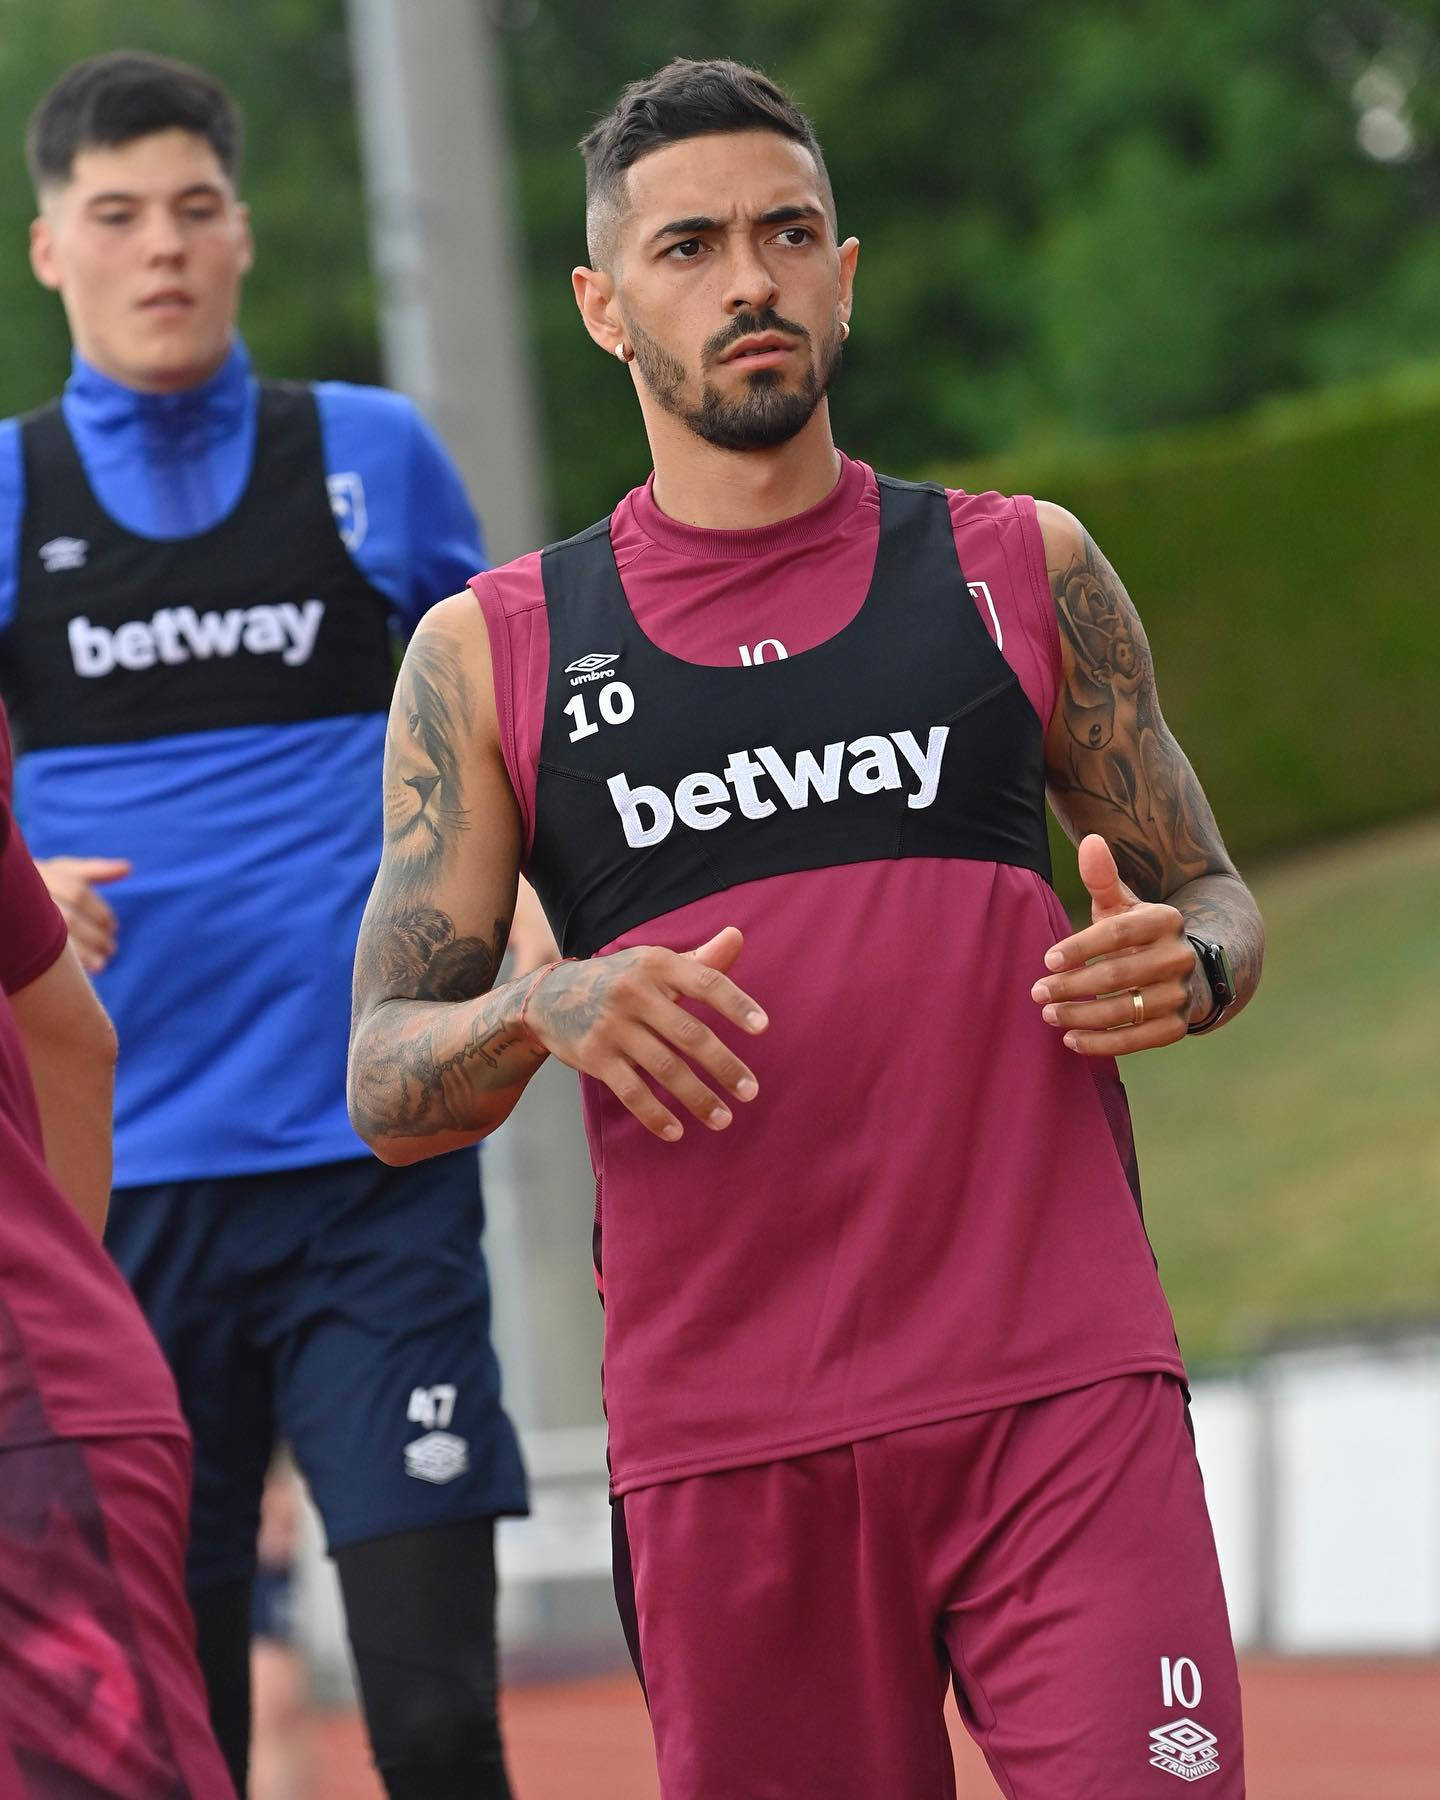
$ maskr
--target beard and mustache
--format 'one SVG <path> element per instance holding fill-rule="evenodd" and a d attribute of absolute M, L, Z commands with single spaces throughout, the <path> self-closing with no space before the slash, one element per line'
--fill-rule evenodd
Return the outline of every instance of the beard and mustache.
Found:
<path fill-rule="evenodd" d="M 807 425 L 841 368 L 841 335 L 837 325 L 817 360 L 809 332 L 802 326 L 769 309 L 739 314 L 701 347 L 701 369 L 708 370 L 741 338 L 768 333 L 782 335 L 811 346 L 813 355 L 798 388 L 786 389 L 783 369 L 758 369 L 748 373 L 744 392 L 728 398 L 711 382 L 705 379 L 698 404 L 688 406 L 683 397 L 687 374 L 684 364 L 641 328 L 626 320 L 626 327 L 640 374 L 661 405 L 707 443 L 724 450 L 740 452 L 773 449 L 795 437 Z"/>

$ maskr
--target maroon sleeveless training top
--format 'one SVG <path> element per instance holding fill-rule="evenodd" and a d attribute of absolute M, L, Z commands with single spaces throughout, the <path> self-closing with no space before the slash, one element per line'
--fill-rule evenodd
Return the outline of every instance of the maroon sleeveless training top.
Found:
<path fill-rule="evenodd" d="M 965 823 L 996 812 L 986 793 L 956 808 L 953 843 L 939 825 L 952 782 L 980 779 L 938 717 L 937 661 L 957 653 L 974 660 L 974 700 L 950 708 L 957 718 L 1005 686 L 1031 710 L 1036 741 L 1056 702 L 1060 649 L 1033 502 L 994 494 L 934 496 L 954 535 L 949 572 L 935 564 L 883 649 L 854 627 L 894 603 L 907 564 L 881 544 L 881 486 L 866 466 L 846 460 L 833 493 L 805 515 L 751 531 L 702 531 L 664 517 L 647 488 L 626 496 L 586 556 L 613 558 L 623 615 L 611 640 L 554 652 L 539 554 L 474 579 L 491 637 L 502 745 L 542 890 L 554 894 L 566 836 L 548 828 L 568 771 L 540 767 L 575 734 L 599 758 L 589 779 L 584 892 L 599 892 L 594 833 L 612 848 L 614 904 L 576 906 L 575 920 L 626 920 L 588 952 L 650 942 L 684 950 L 735 923 L 747 940 L 733 975 L 769 1012 L 769 1031 L 736 1047 L 757 1074 L 761 1094 L 719 1135 L 692 1124 L 677 1146 L 650 1137 L 599 1083 L 581 1084 L 597 1186 L 597 1252 L 606 1307 L 605 1385 L 614 1490 L 775 1458 L 1020 1401 L 1140 1369 L 1184 1374 L 1139 1212 L 1128 1112 L 1114 1065 L 1069 1054 L 1028 995 L 1048 947 L 1070 927 L 1028 844 L 1039 792 L 1006 800 L 1028 818 L 1009 849 L 1003 828 Z M 745 697 L 743 739 L 729 747 L 724 716 L 695 733 L 736 753 L 723 765 L 712 747 L 676 785 L 651 778 L 624 749 L 670 663 L 677 692 L 700 665 L 753 672 L 776 690 L 771 730 Z M 892 711 L 858 724 L 856 738 L 793 716 L 806 654 L 828 645 L 824 667 L 863 707 L 882 660 Z M 922 823 L 883 853 L 818 861 L 816 819 L 843 798 L 863 833 L 868 816 L 852 797 L 887 786 L 894 818 Z M 797 843 L 806 865 L 746 879 L 743 855 L 726 867 L 726 833 L 756 818 Z M 692 826 L 688 863 L 663 888 L 681 901 L 642 918 L 626 857 L 661 867 Z M 620 628 L 645 638 L 638 698 L 601 694 L 621 670 Z M 698 845 L 717 872 L 714 891 L 697 892 Z M 974 606 L 968 634 L 955 635 L 957 604 Z M 895 713 L 909 691 L 924 716 Z M 1024 783 L 1044 782 L 1027 750 Z"/>

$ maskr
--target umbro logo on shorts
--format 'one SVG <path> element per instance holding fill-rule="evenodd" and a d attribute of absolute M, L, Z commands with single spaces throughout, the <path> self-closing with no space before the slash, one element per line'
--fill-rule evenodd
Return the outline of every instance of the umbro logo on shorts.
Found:
<path fill-rule="evenodd" d="M 826 744 L 818 752 L 804 748 L 788 761 L 772 745 L 731 752 L 722 774 L 700 771 L 683 777 L 672 796 L 653 784 L 631 786 L 622 772 L 606 783 L 631 848 L 647 848 L 666 839 L 677 822 L 700 832 L 724 826 L 737 808 L 746 819 L 757 820 L 776 814 L 781 803 L 793 812 L 807 808 L 812 798 L 823 804 L 836 802 L 844 785 L 863 796 L 905 788 L 913 775 L 917 785 L 906 795 L 909 809 L 927 809 L 936 798 L 949 726 L 931 727 L 924 747 L 909 730 Z"/>
<path fill-rule="evenodd" d="M 1188 1782 L 1192 1782 L 1217 1772 L 1220 1767 L 1216 1735 L 1187 1715 L 1150 1729 L 1150 1764 Z M 1160 1683 L 1163 1703 L 1167 1709 L 1176 1704 L 1189 1708 L 1199 1707 L 1204 1687 L 1199 1668 L 1193 1657 L 1160 1658 Z"/>
<path fill-rule="evenodd" d="M 607 678 L 606 673 L 619 659 L 621 653 L 589 653 L 566 664 L 566 672 L 571 675 L 571 687 Z"/>
<path fill-rule="evenodd" d="M 1189 1783 L 1219 1771 L 1216 1735 L 1186 1716 L 1150 1730 L 1150 1763 Z"/>
<path fill-rule="evenodd" d="M 443 1430 L 433 1430 L 403 1447 L 406 1473 L 412 1477 L 435 1484 L 445 1484 L 465 1473 L 469 1466 L 468 1442 L 464 1439 Z"/>

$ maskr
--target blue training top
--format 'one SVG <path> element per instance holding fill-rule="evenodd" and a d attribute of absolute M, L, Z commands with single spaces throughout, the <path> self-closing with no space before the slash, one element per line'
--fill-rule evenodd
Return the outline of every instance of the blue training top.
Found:
<path fill-rule="evenodd" d="M 311 1165 L 366 1154 L 345 1115 L 344 1073 L 354 941 L 379 858 L 384 713 L 369 712 L 28 751 L 17 767 L 17 806 L 34 856 L 128 856 L 134 873 L 103 890 L 119 921 L 117 952 L 95 983 L 121 1037 L 116 1099 L 116 1186 L 225 1176 Z M 407 636 L 425 610 L 485 565 L 480 533 L 454 465 L 409 400 L 383 390 L 326 382 L 313 387 L 331 504 L 339 537 L 361 577 L 388 600 L 395 632 Z M 130 534 L 159 542 L 191 539 L 231 516 L 248 490 L 254 457 L 260 389 L 239 343 L 210 382 L 178 394 L 142 395 L 109 380 L 77 356 L 61 402 L 64 418 L 99 506 Z M 0 633 L 15 620 L 25 482 L 20 424 L 0 421 Z"/>

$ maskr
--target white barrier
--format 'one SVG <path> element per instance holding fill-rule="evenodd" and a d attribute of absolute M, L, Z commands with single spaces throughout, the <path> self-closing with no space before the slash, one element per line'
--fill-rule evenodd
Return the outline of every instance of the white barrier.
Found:
<path fill-rule="evenodd" d="M 1192 1417 L 1233 1632 L 1237 1643 L 1251 1645 L 1260 1639 L 1262 1615 L 1262 1540 L 1258 1480 L 1261 1411 L 1254 1384 L 1235 1379 L 1194 1382 Z"/>
<path fill-rule="evenodd" d="M 531 1513 L 528 1518 L 501 1521 L 497 1539 L 497 1567 L 500 1584 L 597 1578 L 609 1582 L 611 1564 L 611 1525 L 606 1466 L 606 1432 L 601 1428 L 583 1427 L 532 1432 L 524 1436 L 524 1448 L 531 1485 Z"/>
<path fill-rule="evenodd" d="M 1198 1446 L 1237 1643 L 1295 1654 L 1432 1653 L 1440 1649 L 1440 1330 L 1428 1328 L 1345 1337 L 1271 1350 L 1242 1378 L 1194 1383 L 1194 1415 Z"/>

